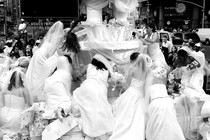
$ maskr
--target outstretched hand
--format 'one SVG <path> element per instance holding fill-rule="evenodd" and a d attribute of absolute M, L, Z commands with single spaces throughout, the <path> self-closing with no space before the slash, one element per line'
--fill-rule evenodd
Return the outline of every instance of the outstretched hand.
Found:
<path fill-rule="evenodd" d="M 63 109 L 59 107 L 55 110 L 55 114 L 58 119 L 62 122 L 63 122 L 62 110 Z"/>

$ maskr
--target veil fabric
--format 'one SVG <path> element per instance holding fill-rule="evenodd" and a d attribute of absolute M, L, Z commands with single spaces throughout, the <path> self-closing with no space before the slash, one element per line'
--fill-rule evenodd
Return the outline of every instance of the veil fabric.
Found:
<path fill-rule="evenodd" d="M 85 0 L 85 2 L 86 6 L 91 8 L 94 9 L 102 9 L 103 8 L 108 4 L 109 0 Z"/>
<path fill-rule="evenodd" d="M 127 12 L 131 12 L 136 10 L 136 7 L 138 7 L 138 0 L 114 0 L 115 7 L 116 7 L 118 11 L 125 13 Z"/>
<path fill-rule="evenodd" d="M 63 23 L 59 21 L 58 21 L 54 23 L 48 31 L 40 45 L 40 47 L 35 53 L 32 57 L 29 65 L 26 74 L 25 82 L 31 96 L 31 97 L 36 98 L 34 97 L 39 97 L 38 94 L 40 94 L 41 90 L 40 87 L 43 83 L 44 80 L 49 76 L 49 72 L 44 75 L 42 74 L 44 71 L 43 66 L 46 60 L 54 54 L 55 54 L 57 48 L 61 46 L 63 42 L 64 38 L 64 34 Z M 55 67 L 57 63 L 55 61 L 51 61 L 48 65 L 49 69 L 53 69 L 53 67 Z"/>

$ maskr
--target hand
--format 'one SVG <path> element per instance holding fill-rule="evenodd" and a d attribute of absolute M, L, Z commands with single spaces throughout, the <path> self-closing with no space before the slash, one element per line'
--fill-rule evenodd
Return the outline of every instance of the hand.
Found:
<path fill-rule="evenodd" d="M 63 117 L 61 111 L 62 113 L 62 108 L 58 107 L 55 111 L 55 114 L 58 119 L 62 122 L 63 122 Z"/>
<path fill-rule="evenodd" d="M 79 108 L 75 107 L 77 106 L 72 106 L 71 111 L 74 116 L 75 117 L 77 118 L 82 116 L 81 115 Z"/>

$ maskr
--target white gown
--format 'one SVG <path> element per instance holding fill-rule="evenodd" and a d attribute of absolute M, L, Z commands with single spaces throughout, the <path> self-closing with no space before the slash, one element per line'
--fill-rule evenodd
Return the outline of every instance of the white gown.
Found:
<path fill-rule="evenodd" d="M 173 101 L 170 97 L 169 98 L 167 93 L 166 86 L 163 84 L 154 84 L 149 87 L 149 91 L 151 96 L 151 103 L 149 104 L 148 113 L 148 117 L 146 131 L 146 136 L 147 140 L 185 140 L 182 130 L 177 120 L 176 115 L 175 107 L 174 106 Z"/>
<path fill-rule="evenodd" d="M 192 129 L 194 127 L 195 127 L 197 119 L 197 99 L 204 97 L 205 99 L 206 94 L 200 90 L 195 87 L 198 87 L 199 87 L 199 84 L 197 82 L 199 82 L 199 77 L 193 80 L 192 82 L 192 76 L 195 74 L 196 70 L 187 70 L 186 67 L 183 67 L 181 68 L 183 72 L 181 82 L 183 85 L 182 91 L 182 95 L 176 98 L 175 99 L 175 106 L 177 115 L 177 119 L 179 123 L 186 138 L 192 139 L 196 137 L 197 137 Z M 194 83 L 197 83 L 197 85 L 195 86 Z"/>
<path fill-rule="evenodd" d="M 5 94 L 5 103 L 4 107 L 1 108 L 0 113 L 0 128 L 2 132 L 8 134 L 12 135 L 16 134 L 21 131 L 20 118 L 20 116 L 24 109 L 25 101 L 23 97 L 19 97 L 11 94 Z"/>
<path fill-rule="evenodd" d="M 52 76 L 48 77 L 45 81 L 44 89 L 43 90 L 45 94 L 45 99 L 46 105 L 45 112 L 43 115 L 43 117 L 47 119 L 51 119 L 55 118 L 55 114 L 54 111 L 59 107 L 63 108 L 65 112 L 69 112 L 72 102 L 70 98 L 70 92 L 71 78 L 72 80 L 70 73 L 63 70 L 57 70 Z"/>
<path fill-rule="evenodd" d="M 167 65 L 166 60 L 165 62 L 165 58 L 160 48 L 160 44 L 157 42 L 153 43 L 148 43 L 147 52 L 149 56 L 152 60 L 154 65 L 158 66 Z M 153 35 L 151 35 L 150 39 L 151 39 Z"/>
<path fill-rule="evenodd" d="M 130 140 L 128 139 L 135 140 L 145 140 L 145 101 L 143 97 L 142 88 L 143 82 L 136 79 L 132 78 L 131 84 L 129 88 L 116 100 L 116 112 L 114 129 L 112 134 L 109 140 Z"/>
<path fill-rule="evenodd" d="M 113 124 L 114 118 L 112 112 L 111 106 L 108 101 L 107 98 L 108 82 L 107 84 L 108 75 L 108 71 L 98 70 L 97 71 L 96 67 L 91 64 L 89 64 L 87 71 L 87 75 L 86 80 L 82 83 L 80 87 L 76 89 L 73 93 L 73 98 L 75 102 L 78 106 L 81 112 L 82 122 L 82 128 L 84 133 L 90 137 L 96 137 L 112 132 L 113 128 Z"/>

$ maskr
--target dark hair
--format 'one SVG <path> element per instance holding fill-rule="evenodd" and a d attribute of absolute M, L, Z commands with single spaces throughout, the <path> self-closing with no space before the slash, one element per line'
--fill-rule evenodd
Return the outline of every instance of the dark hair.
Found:
<path fill-rule="evenodd" d="M 163 35 L 162 38 L 164 38 L 168 39 L 167 35 Z"/>
<path fill-rule="evenodd" d="M 35 44 L 35 40 L 34 39 L 30 39 L 28 42 L 28 45 L 31 45 L 33 47 Z"/>
<path fill-rule="evenodd" d="M 15 71 L 14 71 L 11 76 L 10 81 L 8 85 L 8 88 L 7 88 L 10 92 L 13 88 L 24 87 L 22 77 L 21 79 L 21 75 L 20 75 L 17 77 L 17 73 L 19 72 Z M 19 78 L 19 82 L 18 85 L 16 85 L 16 81 L 17 79 L 16 78 Z"/>
<path fill-rule="evenodd" d="M 134 36 L 135 38 L 136 34 L 135 32 L 134 32 L 132 32 L 132 36 Z"/>
<path fill-rule="evenodd" d="M 173 52 L 177 53 L 178 49 L 176 46 L 173 46 L 172 49 L 175 48 L 175 51 Z"/>
<path fill-rule="evenodd" d="M 70 56 L 68 55 L 64 55 L 68 60 L 70 64 L 72 64 L 72 60 Z"/>
<path fill-rule="evenodd" d="M 139 52 L 135 52 L 131 54 L 130 57 L 130 61 L 135 61 L 140 53 Z"/>
<path fill-rule="evenodd" d="M 64 46 L 66 47 L 63 47 L 63 50 L 67 50 L 65 49 L 70 50 L 74 52 L 77 53 L 80 51 L 80 45 L 77 37 L 76 34 L 69 31 L 67 34 L 65 44 Z"/>
<path fill-rule="evenodd" d="M 177 54 L 178 56 L 187 57 L 188 55 L 188 53 L 184 50 L 180 49 L 182 50 L 179 50 Z"/>
<path fill-rule="evenodd" d="M 155 24 L 153 23 L 148 23 L 147 26 L 148 27 L 152 28 L 152 32 L 155 32 L 156 31 Z"/>
<path fill-rule="evenodd" d="M 189 42 L 189 46 L 192 47 L 196 46 L 194 45 L 196 44 L 192 41 L 193 42 Z"/>
<path fill-rule="evenodd" d="M 107 70 L 107 68 L 102 62 L 97 60 L 98 59 L 93 58 L 91 62 L 91 64 L 95 66 L 97 70 L 100 69 L 100 70 L 104 69 Z"/>

